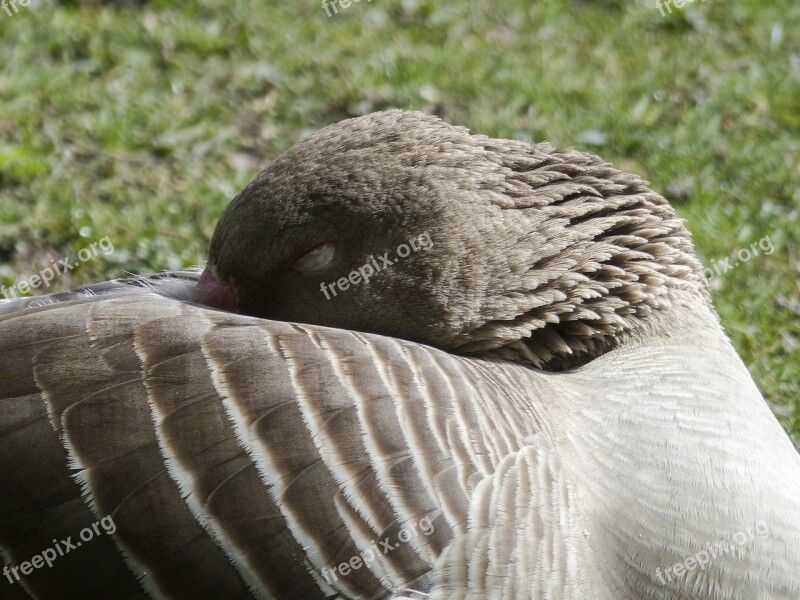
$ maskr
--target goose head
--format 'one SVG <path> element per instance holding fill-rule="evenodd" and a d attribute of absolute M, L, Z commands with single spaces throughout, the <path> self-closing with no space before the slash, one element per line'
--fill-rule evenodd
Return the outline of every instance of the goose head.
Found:
<path fill-rule="evenodd" d="M 392 110 L 338 122 L 303 140 L 274 161 L 234 198 L 217 225 L 210 247 L 208 265 L 193 296 L 196 302 L 257 317 L 367 331 L 425 343 L 458 353 L 492 355 L 555 370 L 589 361 L 647 326 L 652 315 L 680 302 L 707 307 L 708 290 L 688 232 L 668 202 L 638 177 L 618 171 L 599 158 L 572 150 L 556 150 L 550 144 L 491 139 L 421 113 Z"/>

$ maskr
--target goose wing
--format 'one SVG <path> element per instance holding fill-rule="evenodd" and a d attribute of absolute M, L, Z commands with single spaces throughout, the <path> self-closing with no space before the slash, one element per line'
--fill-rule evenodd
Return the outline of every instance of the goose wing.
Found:
<path fill-rule="evenodd" d="M 569 532 L 576 517 L 561 467 L 528 397 L 547 394 L 546 381 L 531 384 L 523 367 L 457 357 L 421 345 L 368 334 L 255 319 L 186 304 L 146 288 L 68 297 L 64 301 L 9 311 L 0 316 L 0 476 L 0 545 L 10 576 L 1 580 L 4 595 L 27 590 L 33 597 L 196 598 L 377 598 L 428 591 L 436 580 L 444 590 L 494 590 L 503 577 L 503 597 L 530 596 L 522 589 L 540 589 L 543 597 L 555 597 L 553 584 L 569 591 L 569 573 L 578 560 Z M 25 562 L 51 548 L 59 553 L 50 566 L 20 570 Z"/>

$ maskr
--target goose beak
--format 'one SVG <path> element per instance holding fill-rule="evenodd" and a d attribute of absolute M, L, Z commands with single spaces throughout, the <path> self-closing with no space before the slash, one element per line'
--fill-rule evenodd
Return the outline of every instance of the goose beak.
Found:
<path fill-rule="evenodd" d="M 196 303 L 210 307 L 230 312 L 239 312 L 236 290 L 232 283 L 219 281 L 213 274 L 210 268 L 206 266 L 191 296 L 191 300 Z"/>

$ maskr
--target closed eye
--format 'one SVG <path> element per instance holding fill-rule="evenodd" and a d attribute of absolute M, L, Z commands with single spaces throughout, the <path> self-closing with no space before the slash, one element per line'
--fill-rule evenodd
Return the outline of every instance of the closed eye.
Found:
<path fill-rule="evenodd" d="M 335 257 L 335 246 L 332 242 L 324 241 L 305 251 L 298 256 L 293 263 L 292 267 L 296 272 L 304 275 L 316 273 L 324 270 L 331 266 Z"/>

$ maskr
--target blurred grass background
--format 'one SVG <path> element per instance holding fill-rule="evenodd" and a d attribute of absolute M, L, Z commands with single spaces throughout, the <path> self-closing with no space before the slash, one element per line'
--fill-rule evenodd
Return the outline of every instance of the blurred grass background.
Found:
<path fill-rule="evenodd" d="M 621 168 L 642 175 L 671 200 L 688 222 L 703 262 L 709 266 L 768 236 L 775 252 L 763 252 L 713 280 L 714 299 L 724 325 L 771 405 L 796 438 L 800 438 L 800 45 L 800 5 L 790 1 L 696 0 L 663 16 L 652 0 L 455 1 L 436 4 L 427 0 L 361 0 L 329 18 L 318 1 L 144 2 L 135 5 L 35 0 L 10 16 L 0 10 L 0 280 L 8 286 L 83 248 L 108 235 L 116 252 L 85 263 L 56 282 L 49 292 L 133 272 L 148 272 L 201 264 L 216 220 L 229 200 L 271 158 L 317 128 L 340 119 L 394 106 L 436 113 L 448 121 L 491 136 L 550 142 L 599 154 Z"/>

